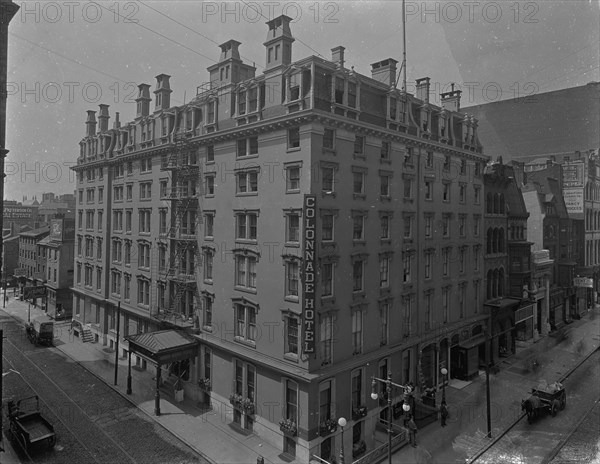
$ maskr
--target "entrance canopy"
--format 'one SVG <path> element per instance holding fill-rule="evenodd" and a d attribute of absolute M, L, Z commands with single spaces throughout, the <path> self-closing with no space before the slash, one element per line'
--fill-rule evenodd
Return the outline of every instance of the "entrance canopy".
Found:
<path fill-rule="evenodd" d="M 126 336 L 125 338 L 129 343 L 129 351 L 137 354 L 157 364 L 165 364 L 192 358 L 196 358 L 199 342 L 184 332 L 176 330 L 163 330 L 159 331 Z"/>

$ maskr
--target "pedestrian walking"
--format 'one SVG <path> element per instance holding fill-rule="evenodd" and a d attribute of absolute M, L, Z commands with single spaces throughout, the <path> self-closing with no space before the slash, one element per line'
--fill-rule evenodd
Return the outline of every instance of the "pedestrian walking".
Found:
<path fill-rule="evenodd" d="M 417 445 L 416 440 L 417 427 L 412 416 L 411 416 L 408 422 L 409 436 L 409 443 L 414 447 L 418 446 Z"/>
<path fill-rule="evenodd" d="M 447 406 L 445 400 L 441 402 L 440 410 L 441 424 L 442 428 L 446 426 L 446 421 L 448 417 L 448 411 Z"/>

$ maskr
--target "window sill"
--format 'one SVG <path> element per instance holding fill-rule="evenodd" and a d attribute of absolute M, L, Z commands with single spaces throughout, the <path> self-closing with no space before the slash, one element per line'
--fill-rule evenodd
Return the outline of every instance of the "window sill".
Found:
<path fill-rule="evenodd" d="M 353 197 L 355 200 L 358 199 L 365 200 L 366 198 L 366 194 L 362 193 L 353 193 Z"/>
<path fill-rule="evenodd" d="M 287 153 L 300 151 L 301 149 L 301 147 L 299 146 L 297 147 L 288 147 L 286 150 Z"/>
<path fill-rule="evenodd" d="M 284 300 L 288 302 L 299 303 L 299 296 L 294 296 L 286 295 L 288 296 L 284 296 Z"/>
<path fill-rule="evenodd" d="M 255 154 L 251 154 L 240 156 L 239 157 L 236 153 L 236 160 L 243 160 L 250 159 L 254 159 L 259 157 L 259 154 L 257 153 Z"/>
<path fill-rule="evenodd" d="M 212 333 L 213 331 L 213 330 L 212 326 L 207 326 L 203 325 L 202 329 L 203 331 Z"/>
<path fill-rule="evenodd" d="M 239 336 L 234 336 L 234 341 L 235 341 L 241 344 L 249 347 L 256 348 L 256 344 L 254 341 L 246 340 L 246 339 Z"/>
<path fill-rule="evenodd" d="M 300 243 L 298 242 L 285 242 L 284 246 L 287 247 L 294 248 L 298 248 L 300 247 Z"/>
<path fill-rule="evenodd" d="M 211 279 L 206 279 L 202 281 L 204 282 L 202 283 L 209 285 L 213 285 L 213 280 Z"/>
<path fill-rule="evenodd" d="M 235 238 L 235 242 L 240 244 L 249 245 L 258 245 L 257 239 L 236 238 Z"/>
<path fill-rule="evenodd" d="M 294 353 L 284 353 L 284 359 L 293 362 L 298 363 L 298 355 Z"/>
<path fill-rule="evenodd" d="M 336 193 L 332 191 L 321 191 L 321 196 L 324 197 L 331 196 L 329 197 L 336 198 Z"/>
<path fill-rule="evenodd" d="M 366 160 L 366 155 L 361 153 L 353 153 L 353 158 L 355 159 L 359 159 Z"/>
<path fill-rule="evenodd" d="M 332 156 L 336 156 L 337 152 L 335 148 L 322 147 L 322 152 L 324 153 L 328 153 L 334 155 Z"/>
<path fill-rule="evenodd" d="M 290 190 L 286 190 L 286 194 L 298 194 L 300 193 L 300 189 L 288 189 Z"/>
<path fill-rule="evenodd" d="M 235 288 L 234 289 L 238 291 L 245 292 L 243 293 L 257 294 L 257 293 L 256 289 L 244 287 L 237 285 L 233 287 Z"/>
<path fill-rule="evenodd" d="M 237 192 L 236 195 L 238 197 L 257 196 L 258 196 L 258 192 L 257 191 L 255 192 Z"/>
<path fill-rule="evenodd" d="M 383 202 L 391 202 L 391 197 L 388 195 L 379 195 L 379 200 Z"/>

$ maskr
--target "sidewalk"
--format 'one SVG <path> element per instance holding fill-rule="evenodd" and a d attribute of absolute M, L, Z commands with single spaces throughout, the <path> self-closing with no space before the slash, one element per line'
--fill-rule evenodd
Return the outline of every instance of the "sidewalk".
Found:
<path fill-rule="evenodd" d="M 132 395 L 126 395 L 127 361 L 120 359 L 117 391 L 184 442 L 216 464 L 253 464 L 260 455 L 266 463 L 278 464 L 284 462 L 280 457 L 281 451 L 255 435 L 244 436 L 234 431 L 225 420 L 225 411 L 200 409 L 192 400 L 186 399 L 179 404 L 161 390 L 161 417 L 154 416 L 154 369 L 149 367 L 147 371 L 132 370 Z M 565 374 L 580 360 L 600 346 L 600 309 L 597 307 L 581 319 L 565 327 L 561 332 L 569 332 L 566 338 L 556 334 L 544 338 L 501 362 L 500 372 L 490 375 L 490 390 L 492 418 L 492 436 L 496 436 L 513 420 L 520 415 L 520 402 L 542 378 L 551 383 Z M 393 455 L 393 463 L 410 464 L 464 462 L 467 457 L 473 455 L 487 443 L 485 373 L 470 382 L 451 381 L 445 392 L 450 415 L 447 427 L 441 428 L 439 421 L 419 430 L 417 436 L 418 448 L 404 446 Z M 106 352 L 99 343 L 83 343 L 68 332 L 69 322 L 56 322 L 55 327 L 56 347 L 109 385 L 114 384 L 114 352 Z M 10 298 L 4 311 L 21 321 L 27 321 L 27 303 Z M 45 313 L 40 309 L 31 307 L 31 318 Z M 537 360 L 537 369 L 532 363 Z M 442 399 L 438 393 L 438 402 Z"/>
<path fill-rule="evenodd" d="M 108 353 L 100 343 L 83 343 L 69 332 L 70 321 L 66 322 L 55 322 L 55 346 L 69 357 L 109 385 L 143 411 L 150 417 L 206 458 L 216 464 L 255 464 L 259 456 L 264 458 L 265 464 L 279 464 L 283 462 L 279 455 L 283 452 L 255 435 L 244 436 L 232 429 L 225 420 L 225 411 L 200 409 L 193 400 L 187 399 L 179 403 L 162 390 L 160 404 L 161 413 L 158 417 L 154 415 L 155 369 L 149 365 L 146 371 L 132 369 L 132 395 L 126 395 L 127 373 L 127 359 L 119 359 L 118 385 L 114 387 L 114 351 Z M 14 318 L 24 322 L 28 320 L 28 304 L 10 297 L 5 308 L 0 309 Z M 31 318 L 46 314 L 42 309 L 31 306 Z M 5 462 L 1 455 L 0 462 Z"/>

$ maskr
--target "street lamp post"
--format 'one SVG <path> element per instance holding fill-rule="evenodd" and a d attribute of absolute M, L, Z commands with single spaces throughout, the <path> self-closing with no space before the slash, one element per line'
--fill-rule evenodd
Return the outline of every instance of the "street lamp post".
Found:
<path fill-rule="evenodd" d="M 344 427 L 346 426 L 347 422 L 345 418 L 341 416 L 338 420 L 338 425 L 340 426 L 341 430 L 341 435 L 340 454 L 339 456 L 340 464 L 345 464 L 344 457 L 344 441 L 343 437 Z"/>
<path fill-rule="evenodd" d="M 441 373 L 443 377 L 442 380 L 442 403 L 445 403 L 446 401 L 446 397 L 445 390 L 446 382 L 448 371 L 444 366 L 441 370 Z"/>
<path fill-rule="evenodd" d="M 389 464 L 392 464 L 392 438 L 393 434 L 392 419 L 392 386 L 402 388 L 406 392 L 408 387 L 394 383 L 391 379 L 392 375 L 390 371 L 388 371 L 387 378 L 383 379 L 372 377 L 372 387 L 371 398 L 376 401 L 379 397 L 377 390 L 377 382 L 385 383 L 386 388 L 388 411 L 387 431 L 388 435 L 388 460 Z M 407 403 L 403 403 L 403 409 L 406 413 L 411 409 Z"/>

